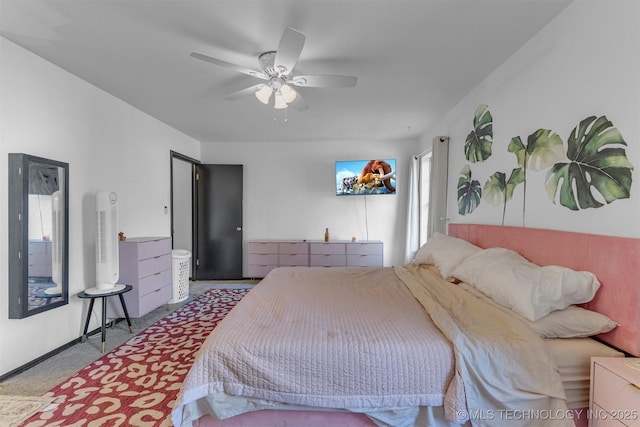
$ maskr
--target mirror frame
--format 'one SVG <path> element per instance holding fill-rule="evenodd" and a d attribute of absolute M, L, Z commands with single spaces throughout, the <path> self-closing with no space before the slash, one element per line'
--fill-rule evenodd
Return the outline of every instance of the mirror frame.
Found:
<path fill-rule="evenodd" d="M 9 319 L 20 319 L 68 304 L 69 242 L 69 165 L 66 163 L 21 153 L 9 153 L 9 190 L 8 194 L 9 238 L 8 250 L 9 272 Z M 64 184 L 63 202 L 64 213 L 63 224 L 64 230 L 62 234 L 64 240 L 61 249 L 63 258 L 62 267 L 62 295 L 58 301 L 54 301 L 39 307 L 29 309 L 29 284 L 28 280 L 29 260 L 29 229 L 29 188 L 30 166 L 36 163 L 59 168 L 63 174 Z"/>

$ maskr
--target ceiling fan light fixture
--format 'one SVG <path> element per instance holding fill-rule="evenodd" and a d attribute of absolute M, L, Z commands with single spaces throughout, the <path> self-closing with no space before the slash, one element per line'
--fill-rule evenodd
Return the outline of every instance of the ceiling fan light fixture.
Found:
<path fill-rule="evenodd" d="M 255 92 L 255 95 L 258 100 L 264 104 L 268 104 L 272 93 L 273 92 L 272 88 L 268 85 L 264 84 L 260 89 Z"/>
<path fill-rule="evenodd" d="M 284 84 L 280 89 L 280 93 L 282 94 L 284 101 L 288 104 L 292 102 L 296 99 L 297 93 L 292 87 L 286 84 Z"/>
<path fill-rule="evenodd" d="M 275 97 L 274 108 L 277 109 L 285 109 L 289 106 L 288 105 L 285 100 L 283 94 L 279 91 L 275 93 Z"/>

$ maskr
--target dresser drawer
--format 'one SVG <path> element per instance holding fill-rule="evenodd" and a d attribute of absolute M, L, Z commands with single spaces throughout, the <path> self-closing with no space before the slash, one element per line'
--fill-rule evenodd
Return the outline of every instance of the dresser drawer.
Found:
<path fill-rule="evenodd" d="M 313 255 L 346 255 L 345 243 L 310 243 L 310 253 Z"/>
<path fill-rule="evenodd" d="M 155 274 L 164 270 L 171 269 L 171 265 L 172 259 L 170 254 L 166 254 L 164 255 L 158 256 L 140 261 L 138 265 L 138 276 L 141 278 L 149 276 Z"/>
<path fill-rule="evenodd" d="M 267 253 L 253 253 L 250 257 L 250 261 L 249 261 L 251 265 L 274 266 L 278 265 L 278 253 L 271 254 Z"/>
<path fill-rule="evenodd" d="M 249 242 L 249 254 L 277 254 L 279 245 L 277 242 L 254 242 Z"/>
<path fill-rule="evenodd" d="M 165 238 L 159 238 L 152 240 L 147 240 L 138 242 L 138 249 L 137 253 L 138 257 L 138 260 L 142 260 L 159 256 L 167 253 L 171 253 L 171 239 Z"/>
<path fill-rule="evenodd" d="M 28 241 L 28 252 L 30 256 L 33 254 L 42 254 L 51 253 L 51 241 Z"/>
<path fill-rule="evenodd" d="M 278 253 L 282 255 L 285 254 L 294 255 L 292 254 L 301 255 L 308 255 L 309 251 L 309 247 L 308 243 L 304 242 L 278 242 Z"/>
<path fill-rule="evenodd" d="M 347 255 L 347 266 L 382 266 L 383 262 L 382 255 L 383 254 L 375 255 L 359 254 L 361 255 Z"/>
<path fill-rule="evenodd" d="M 383 243 L 356 243 L 346 243 L 346 253 L 349 255 L 383 255 Z"/>
<path fill-rule="evenodd" d="M 594 404 L 592 409 L 588 416 L 591 422 L 590 427 L 626 427 L 621 421 L 615 419 L 603 409 L 598 406 L 599 405 Z"/>
<path fill-rule="evenodd" d="M 309 255 L 305 253 L 306 254 L 283 254 L 279 255 L 278 262 L 279 266 L 309 266 Z"/>
<path fill-rule="evenodd" d="M 140 313 L 147 313 L 152 310 L 163 305 L 172 298 L 172 286 L 164 286 L 164 287 L 157 289 L 152 292 L 145 295 L 140 296 L 138 304 L 138 309 Z"/>
<path fill-rule="evenodd" d="M 31 253 L 30 252 L 28 261 L 30 266 L 35 265 L 51 265 L 52 261 L 52 254 L 42 252 L 44 253 Z"/>
<path fill-rule="evenodd" d="M 38 277 L 48 277 L 52 276 L 52 266 L 50 262 L 48 265 L 40 264 L 29 264 L 28 269 L 28 275 Z"/>
<path fill-rule="evenodd" d="M 343 255 L 329 254 L 311 254 L 310 257 L 310 266 L 333 267 L 342 267 L 346 266 L 346 256 L 342 254 Z"/>
<path fill-rule="evenodd" d="M 153 292 L 160 288 L 164 287 L 171 284 L 172 278 L 172 270 L 170 269 L 139 279 L 138 285 L 134 289 L 135 293 L 140 297 Z"/>

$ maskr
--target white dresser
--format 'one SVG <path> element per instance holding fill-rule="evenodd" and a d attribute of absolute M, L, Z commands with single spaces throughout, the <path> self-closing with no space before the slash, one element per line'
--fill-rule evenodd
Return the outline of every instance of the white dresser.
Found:
<path fill-rule="evenodd" d="M 328 242 L 316 241 L 253 240 L 249 242 L 249 277 L 264 278 L 268 272 L 277 267 L 284 266 L 309 266 L 332 267 L 383 266 L 383 242 L 379 241 L 332 241 Z"/>
<path fill-rule="evenodd" d="M 591 357 L 591 377 L 589 423 L 589 427 L 640 427 L 640 370 L 631 368 L 627 363 L 640 363 L 640 359 L 613 357 Z"/>
<path fill-rule="evenodd" d="M 121 241 L 119 245 L 119 283 L 131 285 L 133 289 L 129 292 L 123 294 L 130 317 L 136 318 L 140 317 L 154 309 L 167 303 L 172 297 L 172 250 L 171 237 L 139 237 L 137 238 L 129 238 L 125 241 Z M 108 317 L 115 318 L 125 317 L 118 304 L 109 304 Z"/>

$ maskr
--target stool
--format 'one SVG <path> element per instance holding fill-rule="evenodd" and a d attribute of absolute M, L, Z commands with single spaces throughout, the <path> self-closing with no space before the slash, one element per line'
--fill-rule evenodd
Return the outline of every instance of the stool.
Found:
<path fill-rule="evenodd" d="M 76 296 L 83 299 L 90 299 L 89 307 L 83 331 L 83 342 L 86 338 L 94 303 L 96 298 L 102 298 L 102 318 L 101 331 L 102 335 L 101 340 L 101 351 L 103 354 L 105 349 L 106 327 L 106 300 L 108 297 L 118 295 L 129 327 L 130 333 L 133 333 L 132 325 L 126 306 L 123 296 L 123 294 L 131 290 L 133 286 L 129 285 L 116 285 L 116 288 L 102 291 L 95 288 L 91 288 L 81 292 Z"/>

